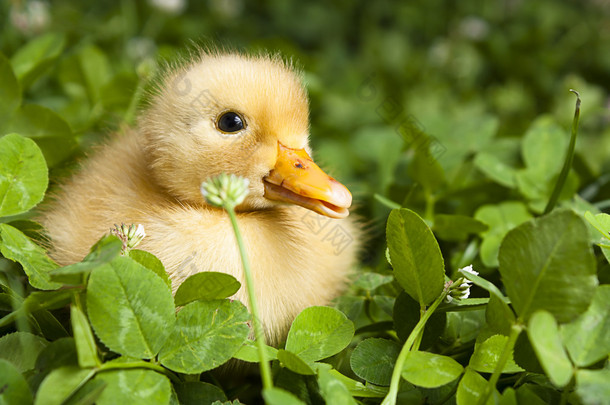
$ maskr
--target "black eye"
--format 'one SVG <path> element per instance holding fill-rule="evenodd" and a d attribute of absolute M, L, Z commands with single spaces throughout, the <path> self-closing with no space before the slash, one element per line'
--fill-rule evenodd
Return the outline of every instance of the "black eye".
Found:
<path fill-rule="evenodd" d="M 229 111 L 223 114 L 218 118 L 217 125 L 218 129 L 224 132 L 229 133 L 234 133 L 239 131 L 245 128 L 245 122 L 240 115 L 234 112 Z"/>

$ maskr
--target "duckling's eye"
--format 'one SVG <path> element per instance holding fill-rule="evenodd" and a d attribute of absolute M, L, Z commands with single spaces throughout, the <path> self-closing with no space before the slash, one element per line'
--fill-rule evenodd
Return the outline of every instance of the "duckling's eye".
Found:
<path fill-rule="evenodd" d="M 234 112 L 230 111 L 221 115 L 218 119 L 217 124 L 217 128 L 222 131 L 226 133 L 234 133 L 239 131 L 245 128 L 245 122 L 241 116 Z"/>

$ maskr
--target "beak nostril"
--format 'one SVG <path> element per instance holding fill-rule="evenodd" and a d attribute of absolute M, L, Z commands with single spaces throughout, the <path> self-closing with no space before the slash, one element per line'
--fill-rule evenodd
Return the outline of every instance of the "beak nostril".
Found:
<path fill-rule="evenodd" d="M 313 161 L 304 149 L 296 149 L 288 148 L 278 142 L 278 154 L 275 166 L 264 179 L 265 195 L 266 199 L 295 204 L 332 218 L 345 218 L 349 213 L 348 209 L 352 201 L 352 196 L 346 187 L 322 171 Z"/>

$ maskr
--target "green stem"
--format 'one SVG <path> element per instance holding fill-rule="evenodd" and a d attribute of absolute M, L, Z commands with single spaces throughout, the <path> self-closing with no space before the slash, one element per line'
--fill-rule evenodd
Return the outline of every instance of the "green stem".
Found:
<path fill-rule="evenodd" d="M 104 363 L 98 367 L 99 372 L 102 372 L 110 370 L 125 369 L 135 369 L 140 368 L 149 369 L 160 373 L 165 375 L 174 382 L 178 383 L 182 382 L 175 374 L 163 367 L 157 364 L 151 362 L 141 361 L 135 361 L 133 362 L 112 362 Z"/>
<path fill-rule="evenodd" d="M 434 195 L 429 191 L 425 189 L 425 211 L 424 216 L 427 221 L 431 224 L 433 223 L 434 219 L 434 215 L 436 199 Z"/>
<path fill-rule="evenodd" d="M 576 139 L 577 136 L 581 101 L 579 93 L 577 91 L 570 89 L 577 97 L 575 112 L 572 125 L 571 136 L 569 147 L 567 153 L 562 170 L 558 178 L 551 196 L 545 209 L 544 214 L 549 213 L 556 205 L 572 165 L 574 155 Z"/>
<path fill-rule="evenodd" d="M 412 347 L 411 351 L 418 351 L 422 341 L 423 335 L 423 330 L 422 333 L 419 334 L 415 340 Z"/>
<path fill-rule="evenodd" d="M 151 38 L 156 39 L 162 29 L 164 24 L 164 20 L 165 20 L 160 11 L 154 10 L 149 16 L 145 25 L 142 30 L 142 36 Z"/>
<path fill-rule="evenodd" d="M 383 205 L 391 209 L 400 209 L 401 205 L 379 194 L 375 193 L 374 195 L 374 199 Z"/>
<path fill-rule="evenodd" d="M 419 183 L 414 183 L 413 186 L 410 187 L 407 193 L 402 202 L 401 208 L 402 207 L 408 206 L 412 196 L 413 196 L 417 188 Z"/>
<path fill-rule="evenodd" d="M 600 211 L 610 207 L 610 199 L 608 199 L 594 203 L 593 204 L 594 206 L 600 210 Z"/>
<path fill-rule="evenodd" d="M 87 321 L 84 332 L 83 332 L 85 336 L 83 340 L 84 340 L 88 347 L 87 346 L 88 352 L 92 354 L 96 366 L 100 367 L 101 363 L 98 355 L 98 351 L 95 342 L 91 328 Z M 73 294 L 73 305 L 77 308 L 77 312 L 80 312 L 81 315 L 86 318 L 84 307 L 81 298 L 85 296 L 85 292 L 84 291 L 79 294 Z M 82 364 L 81 367 L 86 366 L 82 362 L 81 356 L 83 355 L 82 348 L 79 352 L 79 346 L 77 343 L 77 356 L 79 360 L 79 364 Z M 71 307 L 71 318 L 74 316 Z M 73 333 L 75 329 L 76 329 L 73 325 Z M 75 322 L 73 318 L 71 321 Z"/>
<path fill-rule="evenodd" d="M 372 298 L 369 291 L 367 291 L 364 303 L 364 310 L 365 314 L 367 317 L 371 322 L 371 323 L 375 323 L 376 321 L 373 316 L 371 310 L 371 304 Z"/>
<path fill-rule="evenodd" d="M 421 331 L 417 336 L 415 340 L 411 349 L 411 351 L 418 351 L 422 341 L 424 332 L 424 328 Z M 420 308 L 420 319 L 424 317 L 426 313 L 426 309 L 425 305 L 421 305 Z"/>
<path fill-rule="evenodd" d="M 511 331 L 508 339 L 499 358 L 493 373 L 488 382 L 484 394 L 479 399 L 476 405 L 484 405 L 495 388 L 496 385 L 503 370 L 513 351 L 517 339 L 524 326 L 520 324 L 513 324 L 511 327 Z"/>
<path fill-rule="evenodd" d="M 128 124 L 133 124 L 134 119 L 138 105 L 143 95 L 146 80 L 143 77 L 139 78 L 137 87 L 130 101 L 130 103 L 124 116 L 124 121 Z"/>
<path fill-rule="evenodd" d="M 456 383 L 453 388 L 443 397 L 437 403 L 438 405 L 442 405 L 446 403 L 456 394 L 458 387 L 458 386 Z"/>
<path fill-rule="evenodd" d="M 477 239 L 472 239 L 468 245 L 458 257 L 456 268 L 460 269 L 466 267 L 467 265 L 472 263 L 479 252 L 479 243 Z"/>
<path fill-rule="evenodd" d="M 425 325 L 436 309 L 446 297 L 449 291 L 446 288 L 441 294 L 424 313 L 415 327 L 412 331 L 404 345 L 398 357 L 392 374 L 390 387 L 388 393 L 381 404 L 382 405 L 395 405 L 401 377 L 405 362 L 415 343 L 423 332 Z"/>
<path fill-rule="evenodd" d="M 17 330 L 23 332 L 30 332 L 30 325 L 28 321 L 28 313 L 23 306 L 24 299 L 22 298 L 25 294 L 24 288 L 22 283 L 19 279 L 20 275 L 15 267 L 11 266 L 7 272 L 6 271 L 9 290 L 10 301 L 13 312 L 2 318 L 0 323 L 4 326 L 15 321 Z"/>
<path fill-rule="evenodd" d="M 564 405 L 568 404 L 568 401 L 570 393 L 571 393 L 574 386 L 574 378 L 572 378 L 572 379 L 568 385 L 564 387 L 563 391 L 562 392 L 560 401 L 560 405 Z"/>
<path fill-rule="evenodd" d="M 233 207 L 225 207 L 229 215 L 233 227 L 240 253 L 244 270 L 250 305 L 250 310 L 253 316 L 253 324 L 255 336 L 255 340 L 258 348 L 259 356 L 259 365 L 264 389 L 268 389 L 273 388 L 270 366 L 266 358 L 264 333 L 260 323 L 260 319 L 256 297 L 253 278 L 251 272 L 246 250 L 237 221 L 236 215 Z"/>

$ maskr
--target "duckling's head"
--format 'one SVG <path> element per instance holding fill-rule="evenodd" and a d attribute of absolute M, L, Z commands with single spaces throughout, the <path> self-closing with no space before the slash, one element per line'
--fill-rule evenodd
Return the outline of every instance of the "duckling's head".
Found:
<path fill-rule="evenodd" d="M 167 74 L 152 100 L 151 105 L 140 121 L 143 142 L 153 176 L 157 183 L 183 203 L 198 204 L 206 203 L 199 190 L 202 182 L 223 172 L 235 174 L 249 179 L 250 194 L 237 210 L 246 211 L 270 208 L 281 202 L 293 203 L 334 218 L 346 217 L 351 203 L 351 194 L 344 186 L 323 172 L 310 158 L 311 152 L 308 144 L 309 128 L 308 100 L 299 75 L 292 67 L 277 57 L 214 53 L 205 53 L 195 61 Z"/>

